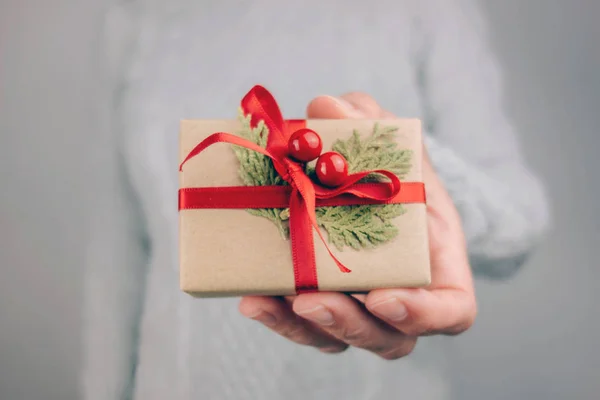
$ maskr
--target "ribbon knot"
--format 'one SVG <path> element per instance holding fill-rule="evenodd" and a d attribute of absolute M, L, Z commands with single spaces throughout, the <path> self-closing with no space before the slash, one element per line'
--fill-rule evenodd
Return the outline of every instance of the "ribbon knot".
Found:
<path fill-rule="evenodd" d="M 351 272 L 333 254 L 318 226 L 315 209 L 318 201 L 320 205 L 351 204 L 383 204 L 400 199 L 401 182 L 396 175 L 386 170 L 366 171 L 349 175 L 338 188 L 327 188 L 312 181 L 305 172 L 303 165 L 288 157 L 288 140 L 292 133 L 306 125 L 304 120 L 284 120 L 273 96 L 264 87 L 256 86 L 242 99 L 242 108 L 245 114 L 251 114 L 251 126 L 255 127 L 260 120 L 264 121 L 269 133 L 266 149 L 252 142 L 237 136 L 223 132 L 214 133 L 206 138 L 191 151 L 180 165 L 180 172 L 185 163 L 213 144 L 224 142 L 244 147 L 265 155 L 271 159 L 276 170 L 285 181 L 289 183 L 292 190 L 288 193 L 284 187 L 263 187 L 275 196 L 285 191 L 288 204 L 280 204 L 290 208 L 290 236 L 296 288 L 297 293 L 318 291 L 313 234 L 315 230 L 328 252 L 341 271 L 345 273 Z M 389 182 L 363 184 L 359 182 L 368 175 L 378 173 L 388 178 Z M 424 191 L 421 183 L 417 189 L 415 199 L 424 199 Z M 220 208 L 214 204 L 216 196 L 207 196 L 203 201 L 213 203 L 211 208 Z M 265 205 L 274 203 L 276 199 L 270 198 L 257 208 L 273 208 Z M 223 203 L 231 206 L 232 202 L 227 198 Z M 247 203 L 238 200 L 235 204 Z"/>
<path fill-rule="evenodd" d="M 303 166 L 297 162 L 294 161 L 286 157 L 283 161 L 284 168 L 284 172 L 281 176 L 283 180 L 284 180 L 294 189 L 298 189 L 298 185 L 297 180 L 302 179 L 299 175 L 304 175 L 308 179 L 309 179 L 304 170 Z"/>

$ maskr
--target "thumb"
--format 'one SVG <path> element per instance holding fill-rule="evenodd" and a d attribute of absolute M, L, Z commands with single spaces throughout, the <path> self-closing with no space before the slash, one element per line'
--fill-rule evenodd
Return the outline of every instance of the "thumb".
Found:
<path fill-rule="evenodd" d="M 349 93 L 339 97 L 327 96 L 321 96 L 317 97 L 310 102 L 307 108 L 307 117 L 314 119 L 351 119 L 374 118 L 382 118 L 384 112 L 374 99 L 370 96 L 362 93 L 353 92 L 355 93 Z"/>

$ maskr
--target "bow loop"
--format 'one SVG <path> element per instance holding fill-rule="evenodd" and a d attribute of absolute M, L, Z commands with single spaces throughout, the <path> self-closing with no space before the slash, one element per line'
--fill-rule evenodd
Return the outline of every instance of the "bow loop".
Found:
<path fill-rule="evenodd" d="M 298 188 L 298 180 L 302 178 L 298 177 L 302 174 L 306 175 L 302 166 L 302 165 L 294 161 L 289 158 L 285 157 L 283 160 L 284 172 L 281 176 L 285 181 L 289 183 L 291 187 L 295 189 Z"/>

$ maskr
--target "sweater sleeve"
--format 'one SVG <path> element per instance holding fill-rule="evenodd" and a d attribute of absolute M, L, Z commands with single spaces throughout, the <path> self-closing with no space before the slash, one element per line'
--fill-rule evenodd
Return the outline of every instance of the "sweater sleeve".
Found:
<path fill-rule="evenodd" d="M 416 78 L 420 89 L 426 134 L 425 144 L 436 169 L 454 201 L 462 218 L 474 273 L 490 277 L 502 278 L 510 276 L 520 267 L 547 228 L 549 216 L 547 200 L 541 182 L 529 168 L 519 147 L 514 127 L 503 112 L 502 83 L 498 64 L 488 44 L 483 20 L 476 7 L 470 0 L 428 0 L 426 17 L 421 20 L 423 36 L 415 58 Z"/>
<path fill-rule="evenodd" d="M 129 179 L 117 129 L 113 126 L 108 126 L 105 134 L 90 139 L 90 146 L 94 151 L 90 161 L 92 165 L 89 181 L 93 183 L 88 205 L 90 219 L 86 253 L 83 314 L 84 327 L 83 342 L 82 398 L 88 400 L 118 400 L 131 398 L 137 359 L 138 336 L 145 288 L 145 278 L 148 264 L 149 242 L 140 205 Z M 114 85 L 109 85 L 113 78 L 109 75 L 106 87 L 108 99 L 114 98 Z M 104 121 L 114 120 L 113 110 L 114 104 L 109 102 Z"/>
<path fill-rule="evenodd" d="M 89 206 L 92 217 L 85 270 L 84 311 L 84 341 L 83 398 L 87 400 L 113 400 L 130 398 L 135 370 L 138 332 L 143 301 L 145 270 L 147 265 L 148 244 L 135 203 L 124 181 L 116 155 L 108 155 L 106 161 L 96 172 L 94 199 Z M 97 156 L 100 149 L 96 148 Z"/>

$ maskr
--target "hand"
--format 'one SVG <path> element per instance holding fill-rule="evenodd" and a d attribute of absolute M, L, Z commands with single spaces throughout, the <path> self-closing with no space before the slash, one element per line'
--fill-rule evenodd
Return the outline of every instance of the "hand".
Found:
<path fill-rule="evenodd" d="M 437 334 L 456 335 L 471 327 L 476 314 L 476 305 L 471 272 L 468 260 L 465 241 L 459 217 L 451 199 L 432 167 L 425 151 L 423 171 L 427 194 L 428 224 L 432 273 L 432 283 L 428 288 L 410 289 L 384 289 L 374 290 L 367 294 L 350 296 L 340 293 L 323 292 L 290 296 L 283 299 L 272 297 L 244 297 L 240 304 L 240 311 L 243 315 L 261 322 L 269 328 L 292 341 L 304 345 L 314 346 L 323 352 L 332 353 L 342 352 L 350 346 L 366 349 L 386 359 L 396 359 L 407 355 L 413 350 L 419 336 Z M 309 118 L 364 118 L 368 119 L 393 118 L 392 114 L 384 110 L 369 96 L 361 93 L 351 93 L 338 98 L 324 96 L 314 99 L 308 106 L 307 113 Z"/>

